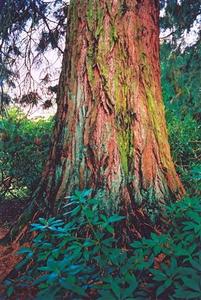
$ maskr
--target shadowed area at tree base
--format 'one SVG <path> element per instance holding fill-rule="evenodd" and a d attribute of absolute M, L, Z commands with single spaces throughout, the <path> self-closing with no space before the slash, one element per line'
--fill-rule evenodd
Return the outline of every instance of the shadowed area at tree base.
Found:
<path fill-rule="evenodd" d="M 18 274 L 18 273 L 15 269 L 16 264 L 20 262 L 22 258 L 21 256 L 16 254 L 16 253 L 22 246 L 18 243 L 14 244 L 14 243 L 10 246 L 4 246 L 0 245 L 0 299 L 7 299 L 6 293 L 5 288 L 6 290 L 5 284 L 3 284 L 7 277 L 14 279 L 15 279 Z M 30 300 L 35 299 L 36 293 L 36 288 L 32 287 L 27 287 L 29 288 L 23 287 L 25 288 L 18 290 L 20 291 L 16 291 L 15 295 L 14 295 L 8 299 L 12 300 L 16 300 L 17 298 L 21 300 L 25 300 L 29 299 Z M 1 239 L 8 233 L 8 229 L 3 228 L 5 227 L 0 227 L 0 239 Z M 24 244 L 23 246 L 29 246 L 29 244 Z"/>
<path fill-rule="evenodd" d="M 20 248 L 18 247 L 15 248 L 11 246 L 4 246 L 0 245 L 0 295 L 2 295 L 4 290 L 5 290 L 5 286 L 3 286 L 3 281 L 6 277 L 14 268 L 16 264 L 20 261 L 20 257 L 17 257 L 16 255 L 16 251 Z M 6 229 L 2 227 L 0 227 L 0 239 L 1 239 L 8 233 L 8 229 Z"/>
<path fill-rule="evenodd" d="M 124 216 L 125 220 L 122 222 L 120 227 L 116 228 L 116 235 L 119 235 L 119 244 L 124 246 L 128 243 L 134 239 L 139 239 L 143 237 L 149 237 L 151 232 L 159 233 L 163 227 L 166 223 L 166 219 L 162 218 L 163 211 L 158 208 L 157 215 L 158 216 L 154 215 L 155 218 L 153 222 L 148 215 L 145 214 L 142 208 L 131 210 L 129 215 L 125 215 L 124 206 L 116 212 Z M 20 243 L 30 241 L 31 237 L 28 231 L 30 223 L 36 222 L 39 217 L 44 217 L 55 216 L 55 213 L 51 212 L 45 205 L 40 207 L 40 208 L 35 204 L 36 202 L 32 200 L 32 202 L 26 204 L 23 208 L 22 212 L 15 216 L 15 221 L 10 223 L 8 227 L 9 229 L 4 237 L 0 241 L 0 245 L 9 245 L 16 241 L 16 237 Z M 107 215 L 113 214 L 116 211 L 108 211 L 107 206 L 105 206 L 105 203 L 102 203 L 102 208 L 107 210 Z M 94 197 L 98 196 L 94 192 Z"/>
<path fill-rule="evenodd" d="M 3 283 L 8 276 L 14 279 L 19 274 L 15 269 L 16 264 L 20 262 L 22 258 L 21 256 L 15 253 L 23 246 L 29 246 L 28 242 L 23 244 L 17 239 L 13 243 L 9 243 L 9 245 L 0 245 L 0 299 L 6 299 L 5 286 Z M 4 201 L 0 202 L 0 240 L 3 240 L 8 233 L 9 235 L 9 227 L 13 225 L 13 224 L 19 217 L 23 211 L 26 205 L 27 204 L 23 202 L 18 200 L 14 200 L 10 201 Z M 24 288 L 19 290 L 19 294 L 18 292 L 9 299 L 11 300 L 15 300 L 17 296 L 21 300 L 34 299 L 36 294 L 36 288 Z"/>
<path fill-rule="evenodd" d="M 19 217 L 24 210 L 27 204 L 20 200 L 13 200 L 9 201 L 0 201 L 0 226 L 8 229 Z"/>
<path fill-rule="evenodd" d="M 9 237 L 9 230 L 18 220 L 21 215 L 22 213 L 23 215 L 24 210 L 27 205 L 27 203 L 19 200 L 10 200 L 12 201 L 6 200 L 8 201 L 1 201 L 0 204 L 0 226 L 1 230 L 0 239 L 0 245 L 8 244 L 7 242 L 3 243 L 4 240 L 6 236 Z M 17 232 L 16 235 L 17 237 Z"/>
<path fill-rule="evenodd" d="M 9 227 L 13 225 L 13 224 L 19 217 L 23 211 L 26 204 L 18 200 L 14 201 L 15 200 L 11 201 L 0 202 L 0 240 L 3 240 L 5 236 L 9 233 Z M 18 243 L 13 243 L 7 246 L 1 245 L 0 246 L 0 284 L 4 280 L 9 273 L 13 270 L 17 262 L 19 262 L 21 258 L 20 257 L 16 255 L 16 252 L 20 247 L 19 241 Z M 1 288 L 0 290 L 0 296 L 1 294 Z"/>

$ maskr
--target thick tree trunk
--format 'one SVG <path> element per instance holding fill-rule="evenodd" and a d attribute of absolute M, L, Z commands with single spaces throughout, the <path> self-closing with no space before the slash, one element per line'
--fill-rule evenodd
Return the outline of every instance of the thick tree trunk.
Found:
<path fill-rule="evenodd" d="M 77 188 L 92 188 L 96 190 L 101 189 L 105 191 L 105 198 L 109 206 L 117 207 L 120 203 L 127 207 L 142 206 L 147 212 L 151 213 L 170 196 L 180 197 L 184 191 L 174 167 L 171 156 L 168 141 L 164 111 L 161 94 L 159 56 L 159 26 L 158 22 L 159 12 L 158 1 L 143 0 L 139 1 L 104 0 L 72 1 L 70 5 L 66 45 L 59 87 L 57 121 L 54 132 L 52 150 L 43 177 L 43 187 L 47 202 L 51 201 L 53 206 L 55 199 L 59 200 Z"/>
<path fill-rule="evenodd" d="M 96 191 L 100 189 L 104 191 L 104 198 L 108 206 L 115 209 L 119 207 L 128 215 L 136 215 L 137 210 L 143 215 L 154 216 L 158 212 L 158 207 L 168 199 L 179 198 L 185 192 L 176 173 L 169 148 L 163 104 L 161 94 L 159 56 L 159 8 L 158 1 L 142 0 L 87 0 L 72 0 L 70 4 L 67 31 L 66 45 L 58 93 L 58 108 L 51 152 L 36 195 L 41 195 L 45 200 L 46 204 L 53 208 L 56 201 L 60 201 L 64 196 L 72 193 L 74 189 L 92 188 Z"/>

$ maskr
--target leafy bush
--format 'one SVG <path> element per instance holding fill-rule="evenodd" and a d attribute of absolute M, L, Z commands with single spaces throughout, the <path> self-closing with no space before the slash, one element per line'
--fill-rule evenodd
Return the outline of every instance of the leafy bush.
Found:
<path fill-rule="evenodd" d="M 201 52 L 201 43 L 197 43 L 196 45 L 181 50 L 180 48 L 172 51 L 171 44 L 165 43 L 161 47 L 161 78 L 163 95 L 166 111 L 166 116 L 170 143 L 173 157 L 176 165 L 177 171 L 181 176 L 182 181 L 191 194 L 197 193 L 201 191 L 200 181 L 196 180 L 201 176 L 201 151 L 200 142 L 201 131 L 200 120 L 201 116 L 200 105 L 200 85 L 199 81 L 201 69 L 199 63 Z M 196 168 L 196 177 L 194 171 Z"/>
<path fill-rule="evenodd" d="M 201 117 L 201 112 L 200 101 L 201 103 L 200 84 L 201 70 L 200 66 L 201 52 L 201 43 L 200 41 L 194 45 L 182 49 L 179 47 L 173 50 L 170 43 L 163 43 L 161 46 L 161 68 L 162 74 L 161 78 L 163 90 L 163 97 L 166 105 L 168 105 L 174 113 L 183 117 L 189 114 L 198 121 Z"/>
<path fill-rule="evenodd" d="M 32 224 L 32 231 L 38 232 L 33 241 L 31 248 L 22 248 L 19 252 L 25 258 L 18 264 L 17 269 L 25 272 L 17 281 L 7 280 L 7 292 L 10 294 L 25 286 L 36 286 L 38 290 L 37 299 L 98 299 L 102 300 L 125 299 L 201 299 L 201 256 L 200 252 L 201 236 L 201 204 L 198 198 L 187 198 L 177 203 L 164 207 L 167 223 L 167 231 L 163 234 L 152 233 L 150 237 L 135 241 L 125 247 L 121 247 L 115 233 L 115 229 L 124 227 L 124 217 L 116 215 L 107 216 L 106 212 L 100 210 L 98 199 L 89 197 L 90 191 L 86 191 L 74 193 L 65 206 L 66 212 L 58 218 L 39 219 L 38 223 Z"/>
<path fill-rule="evenodd" d="M 177 165 L 178 165 L 182 168 L 186 167 L 193 163 L 195 163 L 201 153 L 200 146 L 200 127 L 196 121 L 189 115 L 182 119 L 172 114 L 168 118 L 168 127 L 170 138 L 170 142 L 173 149 L 173 157 Z"/>
<path fill-rule="evenodd" d="M 197 120 L 193 119 L 191 115 L 188 115 L 182 119 L 182 118 L 174 114 L 174 112 L 168 111 L 167 116 L 168 127 L 169 135 L 169 139 L 172 151 L 173 158 L 178 172 L 180 174 L 185 185 L 189 190 L 189 192 L 193 193 L 201 191 L 200 179 L 201 175 L 201 149 L 200 145 L 201 143 L 200 139 L 201 133 L 201 126 L 199 126 Z"/>
<path fill-rule="evenodd" d="M 0 199 L 25 198 L 33 191 L 37 184 L 49 149 L 52 124 L 52 119 L 46 120 L 41 119 L 37 120 L 29 120 L 18 108 L 13 108 L 8 111 L 7 116 L 1 117 L 0 120 Z"/>

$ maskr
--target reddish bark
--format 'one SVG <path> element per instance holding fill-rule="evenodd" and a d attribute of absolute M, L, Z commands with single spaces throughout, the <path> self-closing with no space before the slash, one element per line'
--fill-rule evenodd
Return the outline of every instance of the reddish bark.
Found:
<path fill-rule="evenodd" d="M 110 199 L 114 206 L 118 205 L 120 200 L 135 204 L 146 206 L 150 209 L 153 204 L 148 203 L 148 198 L 152 197 L 152 201 L 157 205 L 171 195 L 179 198 L 184 191 L 174 167 L 170 153 L 161 94 L 159 56 L 159 32 L 158 19 L 159 9 L 157 1 L 123 1 L 98 1 L 71 1 L 67 33 L 67 38 L 59 89 L 57 120 L 54 133 L 52 150 L 43 177 L 43 181 L 47 200 L 59 200 L 65 195 L 71 193 L 74 188 L 92 187 L 96 190 L 100 188 L 106 190 L 106 198 Z"/>
<path fill-rule="evenodd" d="M 65 49 L 57 99 L 58 107 L 51 151 L 43 174 L 41 183 L 35 195 L 43 195 L 47 204 L 52 206 L 66 195 L 72 193 L 75 188 L 91 188 L 95 190 L 102 189 L 105 193 L 105 200 L 110 207 L 120 207 L 128 215 L 140 216 L 157 214 L 158 207 L 168 199 L 179 198 L 183 195 L 184 189 L 176 173 L 170 152 L 161 93 L 159 55 L 159 8 L 158 1 L 142 0 L 100 0 L 78 1 L 72 0 L 70 5 Z"/>

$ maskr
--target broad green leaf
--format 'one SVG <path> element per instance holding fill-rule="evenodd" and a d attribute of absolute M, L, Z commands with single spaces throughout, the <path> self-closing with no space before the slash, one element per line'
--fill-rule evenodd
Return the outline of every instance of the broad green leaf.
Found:
<path fill-rule="evenodd" d="M 164 292 L 167 288 L 171 286 L 172 282 L 172 280 L 171 279 L 167 279 L 164 283 L 165 284 L 163 284 L 157 288 L 156 295 L 157 297 L 161 295 L 163 292 L 164 294 Z"/>
<path fill-rule="evenodd" d="M 112 223 L 121 221 L 122 220 L 126 218 L 124 216 L 114 215 L 108 218 L 108 223 Z"/>

